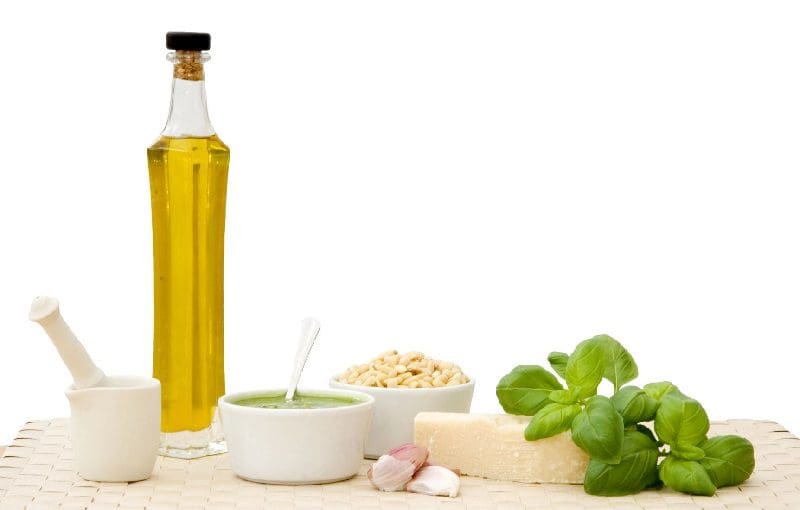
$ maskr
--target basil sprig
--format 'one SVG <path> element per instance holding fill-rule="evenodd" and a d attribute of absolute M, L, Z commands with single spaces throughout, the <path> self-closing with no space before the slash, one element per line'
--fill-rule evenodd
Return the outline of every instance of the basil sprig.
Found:
<path fill-rule="evenodd" d="M 549 365 L 565 384 L 561 383 L 555 375 L 539 365 L 519 365 L 502 378 L 497 386 L 497 397 L 504 410 L 511 414 L 532 416 L 524 435 L 527 440 L 539 440 L 569 431 L 575 443 L 591 457 L 584 480 L 584 489 L 589 494 L 607 496 L 634 494 L 646 489 L 663 485 L 680 492 L 706 496 L 713 495 L 717 488 L 740 484 L 749 478 L 755 466 L 753 446 L 747 439 L 733 435 L 708 438 L 709 419 L 701 403 L 684 394 L 669 381 L 646 384 L 642 388 L 626 384 L 638 377 L 638 368 L 632 356 L 618 341 L 607 335 L 598 335 L 578 344 L 571 354 L 555 351 L 548 356 Z M 596 394 L 602 379 L 608 380 L 615 390 L 610 398 Z M 652 428 L 642 424 L 653 421 Z"/>

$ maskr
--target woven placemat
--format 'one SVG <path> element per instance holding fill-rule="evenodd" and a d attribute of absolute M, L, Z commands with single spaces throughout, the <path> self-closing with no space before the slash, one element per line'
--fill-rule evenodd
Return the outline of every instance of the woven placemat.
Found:
<path fill-rule="evenodd" d="M 463 477 L 459 498 L 440 498 L 402 492 L 388 493 L 375 491 L 364 477 L 368 466 L 366 460 L 359 475 L 349 481 L 317 486 L 280 486 L 251 483 L 237 478 L 230 469 L 226 455 L 188 461 L 159 457 L 152 478 L 138 483 L 99 483 L 82 480 L 73 470 L 70 449 L 67 443 L 66 420 L 28 422 L 0 459 L 0 510 L 107 509 L 331 509 L 410 510 L 414 509 L 473 510 L 491 509 L 518 510 L 530 508 L 631 510 L 636 509 L 800 509 L 800 441 L 775 422 L 740 420 L 712 424 L 712 435 L 735 433 L 749 438 L 755 445 L 757 463 L 754 475 L 744 485 L 721 489 L 711 498 L 682 495 L 666 489 L 646 491 L 634 496 L 615 498 L 592 497 L 585 494 L 580 486 L 558 485 L 531 485 Z"/>

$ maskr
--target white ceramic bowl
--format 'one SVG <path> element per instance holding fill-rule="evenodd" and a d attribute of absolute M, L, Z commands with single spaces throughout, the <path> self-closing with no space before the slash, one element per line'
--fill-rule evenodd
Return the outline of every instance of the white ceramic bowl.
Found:
<path fill-rule="evenodd" d="M 150 477 L 157 459 L 160 434 L 161 414 L 161 387 L 158 379 L 136 376 L 108 376 L 102 385 L 82 389 L 68 388 L 66 394 L 70 404 L 71 416 L 69 426 L 75 466 L 79 476 L 88 480 L 110 482 L 130 482 L 143 480 Z"/>
<path fill-rule="evenodd" d="M 365 456 L 369 458 L 377 458 L 393 448 L 414 441 L 414 419 L 419 412 L 452 412 L 469 413 L 475 385 L 474 378 L 465 384 L 435 388 L 390 388 L 359 386 L 338 382 L 338 376 L 331 379 L 329 385 L 334 388 L 361 392 L 371 395 L 375 399 L 374 414 L 370 431 L 365 445 Z"/>
<path fill-rule="evenodd" d="M 347 479 L 355 475 L 363 462 L 364 444 L 371 420 L 374 398 L 362 392 L 341 390 L 300 390 L 299 393 L 356 399 L 359 403 L 340 407 L 313 409 L 266 409 L 233 404 L 238 400 L 258 396 L 285 395 L 286 389 L 269 389 L 228 394 L 219 399 L 219 407 L 232 469 L 238 476 L 254 482 L 281 484 L 322 484 Z"/>

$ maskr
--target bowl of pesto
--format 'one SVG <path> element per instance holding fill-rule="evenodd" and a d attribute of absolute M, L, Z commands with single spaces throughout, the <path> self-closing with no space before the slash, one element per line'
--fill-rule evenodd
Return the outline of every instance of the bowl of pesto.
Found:
<path fill-rule="evenodd" d="M 219 399 L 219 408 L 230 458 L 231 468 L 240 477 L 250 481 L 275 484 L 320 484 L 348 479 L 357 473 L 363 461 L 365 440 L 371 423 L 374 398 L 363 392 L 333 389 L 298 391 L 293 401 L 285 402 L 286 389 L 276 389 L 242 392 L 225 395 Z"/>

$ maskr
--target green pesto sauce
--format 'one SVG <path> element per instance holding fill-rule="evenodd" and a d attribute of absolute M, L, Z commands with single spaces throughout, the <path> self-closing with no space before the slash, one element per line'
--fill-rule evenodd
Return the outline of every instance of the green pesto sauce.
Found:
<path fill-rule="evenodd" d="M 245 398 L 232 402 L 235 404 L 250 407 L 269 409 L 315 409 L 341 407 L 362 403 L 360 399 L 353 398 L 323 395 L 305 394 L 295 394 L 294 400 L 287 402 L 285 400 L 285 393 L 280 395 L 263 395 Z"/>

